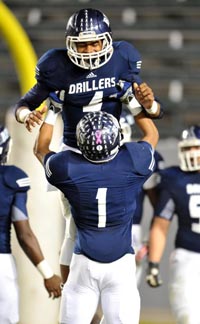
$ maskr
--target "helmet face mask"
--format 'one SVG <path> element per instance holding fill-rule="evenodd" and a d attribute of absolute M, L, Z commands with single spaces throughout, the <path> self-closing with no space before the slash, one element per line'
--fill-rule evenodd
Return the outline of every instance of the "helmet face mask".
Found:
<path fill-rule="evenodd" d="M 100 111 L 96 112 L 91 112 L 85 115 L 80 121 L 77 126 L 76 130 L 77 144 L 84 157 L 91 162 L 96 163 L 100 163 L 107 162 L 111 160 L 115 157 L 119 150 L 120 142 L 120 127 L 117 119 L 113 116 L 105 112 Z"/>
<path fill-rule="evenodd" d="M 108 18 L 104 15 L 101 11 L 93 9 L 82 9 L 71 16 L 68 22 L 66 29 L 66 45 L 69 57 L 72 62 L 76 65 L 82 68 L 92 70 L 100 67 L 107 63 L 111 57 L 113 52 L 111 31 Z M 95 52 L 89 53 L 79 53 L 77 49 L 77 42 L 96 42 L 101 40 L 102 46 L 101 50 Z"/>
<path fill-rule="evenodd" d="M 2 165 L 6 163 L 8 158 L 8 156 L 10 145 L 10 136 L 7 128 L 1 125 L 0 126 L 0 164 Z"/>
<path fill-rule="evenodd" d="M 200 171 L 200 126 L 191 126 L 191 127 L 187 129 L 182 132 L 182 140 L 179 142 L 178 147 L 178 155 L 180 163 L 180 166 L 181 170 L 186 171 L 192 172 L 193 171 Z"/>

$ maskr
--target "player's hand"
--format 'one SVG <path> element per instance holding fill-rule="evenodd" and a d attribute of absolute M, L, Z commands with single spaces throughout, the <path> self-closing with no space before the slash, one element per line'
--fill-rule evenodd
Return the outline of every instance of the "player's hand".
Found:
<path fill-rule="evenodd" d="M 139 86 L 138 84 L 134 82 L 133 86 L 134 88 L 135 96 L 138 102 L 148 111 L 152 106 L 155 98 L 154 99 L 154 94 L 152 90 L 146 83 L 141 83 Z"/>
<path fill-rule="evenodd" d="M 49 297 L 53 299 L 58 298 L 61 296 L 62 288 L 62 282 L 61 278 L 57 275 L 52 275 L 54 276 L 48 279 L 44 279 L 44 283 L 45 287 L 49 294 Z"/>
<path fill-rule="evenodd" d="M 159 267 L 159 263 L 149 262 L 148 267 L 146 278 L 146 280 L 149 285 L 150 286 L 155 288 L 156 287 L 160 287 L 158 286 L 162 285 L 162 281 L 160 276 Z"/>
<path fill-rule="evenodd" d="M 148 242 L 144 242 L 139 248 L 135 256 L 136 264 L 138 265 L 142 263 L 147 257 L 148 253 Z"/>
<path fill-rule="evenodd" d="M 28 131 L 31 132 L 33 128 L 37 125 L 41 125 L 43 121 L 43 116 L 46 112 L 48 108 L 46 107 L 48 106 L 44 106 L 43 108 L 39 110 L 35 110 L 31 112 L 27 116 L 24 121 L 24 124 Z"/>

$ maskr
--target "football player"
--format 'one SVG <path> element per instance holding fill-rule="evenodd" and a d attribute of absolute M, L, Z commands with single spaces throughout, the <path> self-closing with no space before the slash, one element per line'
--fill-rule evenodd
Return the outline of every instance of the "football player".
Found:
<path fill-rule="evenodd" d="M 149 262 L 148 273 L 146 279 L 148 284 L 153 287 L 159 287 L 162 283 L 161 277 L 159 271 L 159 265 L 164 249 L 166 243 L 167 233 L 172 219 L 175 213 L 178 218 L 178 226 L 175 241 L 175 248 L 170 257 L 170 271 L 169 294 L 171 308 L 178 324 L 200 324 L 198 287 L 200 286 L 200 126 L 194 125 L 184 130 L 178 145 L 178 154 L 181 165 L 169 167 L 160 172 L 160 182 L 158 186 L 159 194 L 159 200 L 155 210 L 155 215 L 150 233 L 149 252 Z"/>
<path fill-rule="evenodd" d="M 36 69 L 36 76 L 37 84 L 20 99 L 15 108 L 15 113 L 17 121 L 25 124 L 29 132 L 37 124 L 41 124 L 43 115 L 45 111 L 43 109 L 35 110 L 38 107 L 48 98 L 50 92 L 60 91 L 63 102 L 63 109 L 62 114 L 64 125 L 63 140 L 66 145 L 70 147 L 77 147 L 75 136 L 76 126 L 79 121 L 87 112 L 102 110 L 112 114 L 119 120 L 121 112 L 123 97 L 127 89 L 124 85 L 125 81 L 129 83 L 129 87 L 134 84 L 134 89 L 132 89 L 137 100 L 132 100 L 131 106 L 134 114 L 138 114 L 138 106 L 142 105 L 144 111 L 152 117 L 161 117 L 163 112 L 160 108 L 160 104 L 155 98 L 152 89 L 140 79 L 139 74 L 141 67 L 141 57 L 137 49 L 132 45 L 125 41 L 113 42 L 109 20 L 104 13 L 95 9 L 87 8 L 89 9 L 82 9 L 71 16 L 66 27 L 66 48 L 56 49 L 51 49 L 44 54 L 38 61 Z"/>
<path fill-rule="evenodd" d="M 77 143 L 82 154 L 70 150 L 66 150 L 58 153 L 51 152 L 49 148 L 51 141 L 53 129 L 52 125 L 43 123 L 34 150 L 36 155 L 45 168 L 47 180 L 63 192 L 70 204 L 72 213 L 77 229 L 75 247 L 71 263 L 69 276 L 63 288 L 60 315 L 60 322 L 64 324 L 77 323 L 75 324 L 90 323 L 100 300 L 106 323 L 122 323 L 139 324 L 140 299 L 137 287 L 135 272 L 135 262 L 134 253 L 131 243 L 132 216 L 136 207 L 137 194 L 144 182 L 152 173 L 154 165 L 154 149 L 158 140 L 158 132 L 152 120 L 145 117 L 142 112 L 136 119 L 136 123 L 142 131 L 143 137 L 139 142 L 126 143 L 120 147 L 121 130 L 117 119 L 110 114 L 100 111 L 87 113 L 77 125 Z"/>
<path fill-rule="evenodd" d="M 61 287 L 60 289 L 61 280 L 59 276 L 55 275 L 45 259 L 43 255 L 37 239 L 32 230 L 29 223 L 26 205 L 27 197 L 27 192 L 30 188 L 30 181 L 26 173 L 19 168 L 13 165 L 6 165 L 8 155 L 10 140 L 10 136 L 6 127 L 0 125 L 0 203 L 0 288 L 0 324 L 12 323 L 15 324 L 19 322 L 19 294 L 17 278 L 17 272 L 15 260 L 11 250 L 11 227 L 13 224 L 18 241 L 21 247 L 27 256 L 41 274 L 44 280 L 44 285 L 49 294 L 49 297 L 57 298 L 61 296 Z"/>

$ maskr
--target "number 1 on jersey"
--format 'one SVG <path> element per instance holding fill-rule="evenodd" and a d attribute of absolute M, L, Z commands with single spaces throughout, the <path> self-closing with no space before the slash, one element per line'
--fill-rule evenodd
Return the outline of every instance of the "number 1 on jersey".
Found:
<path fill-rule="evenodd" d="M 106 200 L 107 188 L 98 188 L 98 189 L 97 193 L 96 198 L 98 201 L 98 227 L 106 227 Z"/>

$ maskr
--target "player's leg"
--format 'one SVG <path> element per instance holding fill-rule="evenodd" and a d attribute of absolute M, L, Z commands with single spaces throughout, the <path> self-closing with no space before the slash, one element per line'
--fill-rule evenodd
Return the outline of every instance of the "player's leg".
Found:
<path fill-rule="evenodd" d="M 105 318 L 106 324 L 118 324 L 122 323 L 131 324 L 139 324 L 140 308 L 140 298 L 137 286 L 135 271 L 136 272 L 135 258 L 133 254 L 128 254 L 120 259 L 108 265 L 109 266 L 107 274 L 102 282 L 101 289 L 101 299 L 102 307 Z"/>
<path fill-rule="evenodd" d="M 17 275 L 15 261 L 12 255 L 10 254 L 0 254 L 0 310 L 0 323 L 3 324 L 7 323 L 11 323 L 13 324 L 18 323 L 19 319 L 19 296 L 17 279 Z"/>
<path fill-rule="evenodd" d="M 82 255 L 78 255 L 74 254 L 70 266 L 70 273 L 66 283 L 65 284 L 62 293 L 60 309 L 60 324 L 87 324 L 91 322 L 94 315 L 96 311 L 99 301 L 99 295 L 100 295 L 96 279 L 93 279 L 90 269 L 90 260 Z"/>
<path fill-rule="evenodd" d="M 200 295 L 198 287 L 200 287 L 200 254 L 189 251 L 182 249 L 176 249 L 172 254 L 170 258 L 170 271 L 169 292 L 169 296 L 171 308 L 176 318 L 178 324 L 200 324 L 199 307 L 199 298 L 198 293 Z"/>

